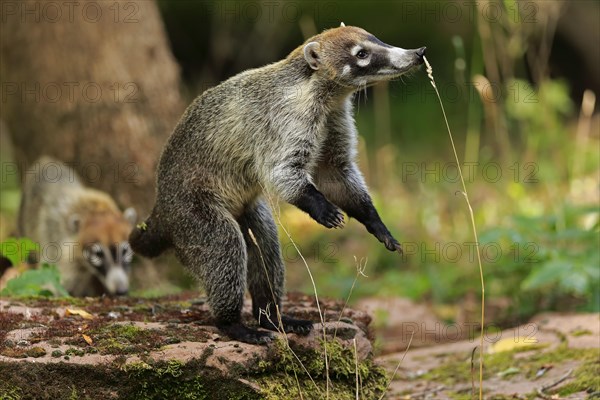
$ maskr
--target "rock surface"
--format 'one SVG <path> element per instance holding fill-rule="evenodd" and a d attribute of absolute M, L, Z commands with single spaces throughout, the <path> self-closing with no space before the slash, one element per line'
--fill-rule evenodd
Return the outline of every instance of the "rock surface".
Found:
<path fill-rule="evenodd" d="M 315 324 L 313 332 L 305 337 L 292 334 L 280 334 L 277 340 L 266 346 L 252 345 L 230 340 L 213 327 L 208 307 L 203 300 L 186 294 L 158 299 L 111 298 L 50 300 L 44 299 L 0 300 L 0 399 L 56 399 L 69 398 L 102 399 L 120 398 L 143 399 L 203 399 L 262 398 L 273 399 L 300 398 L 299 389 L 305 399 L 320 398 L 329 390 L 331 399 L 354 399 L 358 381 L 362 399 L 377 397 L 385 390 L 386 379 L 383 369 L 373 364 L 367 328 L 371 318 L 365 313 L 343 308 L 338 303 L 322 302 L 326 325 Z M 296 295 L 286 301 L 283 307 L 290 315 L 320 321 L 314 298 Z M 245 309 L 244 318 L 248 324 L 253 323 L 249 310 Z"/>
<path fill-rule="evenodd" d="M 387 354 L 401 351 L 406 349 L 410 340 L 412 348 L 429 346 L 458 338 L 454 337 L 445 337 L 440 333 L 441 329 L 445 324 L 434 313 L 428 305 L 416 303 L 409 299 L 396 297 L 386 298 L 362 298 L 353 306 L 357 309 L 364 311 L 374 317 L 374 329 L 378 340 L 379 350 L 382 354 Z M 459 338 L 464 338 L 462 332 Z"/>
<path fill-rule="evenodd" d="M 0 300 L 0 399 L 325 399 L 357 399 L 378 399 L 384 392 L 387 399 L 470 399 L 473 386 L 478 387 L 478 345 L 476 325 L 445 324 L 428 316 L 430 311 L 402 301 L 360 303 L 377 306 L 372 311 L 382 307 L 392 313 L 405 303 L 417 316 L 406 313 L 386 320 L 384 341 L 397 341 L 380 349 L 400 348 L 413 338 L 409 350 L 381 356 L 373 362 L 371 318 L 366 312 L 343 308 L 341 303 L 326 301 L 319 303 L 325 317 L 325 342 L 322 324 L 316 324 L 312 333 L 306 337 L 280 334 L 278 340 L 267 346 L 251 345 L 230 340 L 214 328 L 205 300 L 190 293 L 154 299 L 112 298 L 50 300 L 44 299 Z M 518 399 L 588 399 L 600 397 L 600 316 L 596 314 L 565 315 L 548 313 L 538 315 L 527 324 L 508 330 L 487 332 L 484 344 L 484 398 L 497 400 Z M 282 306 L 292 316 L 319 321 L 320 317 L 314 299 L 308 296 L 291 295 Z M 249 307 L 244 310 L 245 323 L 253 324 Z M 399 365 L 391 385 L 387 387 L 388 379 Z M 408 331 L 416 327 L 414 336 Z"/>
<path fill-rule="evenodd" d="M 484 398 L 497 400 L 512 399 L 590 399 L 600 397 L 600 314 L 584 314 L 566 315 L 547 313 L 538 315 L 525 325 L 499 332 L 488 332 L 484 337 Z M 424 348 L 412 348 L 407 351 L 387 355 L 379 358 L 390 374 L 400 365 L 387 393 L 387 399 L 433 399 L 478 398 L 479 376 L 479 357 L 477 352 L 472 356 L 480 341 L 476 335 L 473 340 L 459 340 L 447 342 L 448 337 L 440 338 L 441 344 Z M 471 397 L 474 383 L 475 396 Z"/>

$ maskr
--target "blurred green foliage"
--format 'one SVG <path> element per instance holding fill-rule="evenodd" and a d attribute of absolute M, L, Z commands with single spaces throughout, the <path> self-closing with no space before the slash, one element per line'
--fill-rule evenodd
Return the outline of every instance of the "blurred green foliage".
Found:
<path fill-rule="evenodd" d="M 581 128 L 580 98 L 592 75 L 580 72 L 586 64 L 576 46 L 553 34 L 566 2 L 457 2 L 435 1 L 403 2 L 330 2 L 308 1 L 286 2 L 205 1 L 201 2 L 158 0 L 175 57 L 181 65 L 185 84 L 184 92 L 190 100 L 207 88 L 243 70 L 282 59 L 309 36 L 343 22 L 365 28 L 385 42 L 405 48 L 426 47 L 467 177 L 467 184 L 480 235 L 489 305 L 506 300 L 500 319 L 522 320 L 541 310 L 599 310 L 599 246 L 598 171 L 600 167 L 598 135 Z M 471 243 L 473 239 L 464 198 L 456 192 L 461 188 L 453 173 L 451 150 L 439 105 L 424 71 L 418 70 L 403 79 L 371 88 L 355 97 L 356 121 L 360 133 L 359 162 L 383 221 L 404 246 L 405 256 L 389 252 L 356 221 L 348 221 L 344 230 L 325 230 L 299 211 L 283 204 L 278 215 L 312 270 L 320 296 L 346 298 L 355 279 L 359 279 L 351 299 L 367 296 L 404 296 L 437 304 L 461 304 L 480 291 L 479 275 Z M 284 231 L 280 231 L 290 290 L 313 291 L 305 267 Z M 15 214 L 16 196 L 2 189 L 0 209 Z M 482 18 L 486 3 L 502 8 L 498 18 Z M 367 260 L 366 277 L 357 276 L 356 265 Z M 597 7 L 588 2 L 578 2 L 570 7 Z M 458 5 L 460 19 L 450 12 Z M 581 25 L 581 30 L 597 29 Z M 568 76 L 559 73 L 576 70 Z"/>
<path fill-rule="evenodd" d="M 60 283 L 60 275 L 55 266 L 44 264 L 40 269 L 28 269 L 24 271 L 15 278 L 8 280 L 6 287 L 0 291 L 0 296 L 22 297 L 33 296 L 42 296 L 46 297 L 55 296 L 65 297 L 70 296 Z M 21 269 L 26 263 L 30 253 L 39 251 L 39 245 L 27 238 L 8 238 L 0 244 L 0 254 L 9 259 L 14 268 Z"/>
<path fill-rule="evenodd" d="M 30 252 L 35 252 L 39 251 L 39 244 L 35 243 L 27 238 L 18 238 L 10 237 L 0 243 L 0 254 L 9 259 L 13 266 L 17 266 L 27 261 Z"/>
<path fill-rule="evenodd" d="M 21 297 L 37 296 L 50 297 L 54 296 L 63 297 L 69 297 L 68 292 L 64 289 L 60 283 L 60 275 L 56 267 L 44 264 L 41 268 L 32 270 L 25 271 L 17 277 L 12 279 L 7 282 L 7 286 L 0 292 L 0 296 Z"/>
<path fill-rule="evenodd" d="M 532 294 L 537 295 L 537 303 L 530 304 L 531 312 L 541 308 L 561 309 L 561 302 L 570 295 L 580 299 L 579 305 L 585 310 L 599 312 L 600 308 L 599 300 L 600 258 L 598 247 L 600 240 L 599 224 L 597 216 L 600 211 L 598 206 L 580 206 L 576 207 L 565 205 L 556 214 L 537 216 L 513 216 L 507 227 L 500 227 L 487 231 L 481 238 L 481 243 L 497 243 L 513 250 L 499 258 L 497 264 L 502 267 L 491 269 L 489 279 L 493 281 L 502 282 L 501 286 L 493 287 L 492 295 L 509 295 L 519 304 L 525 305 Z"/>

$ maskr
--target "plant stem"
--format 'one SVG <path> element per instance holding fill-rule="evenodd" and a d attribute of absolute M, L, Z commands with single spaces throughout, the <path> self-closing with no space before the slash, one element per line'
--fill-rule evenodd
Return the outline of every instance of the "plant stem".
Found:
<path fill-rule="evenodd" d="M 483 400 L 483 349 L 485 313 L 485 290 L 483 270 L 481 259 L 479 241 L 472 207 L 470 202 L 458 156 L 451 131 L 443 104 L 432 74 L 432 68 L 425 56 L 424 59 L 427 69 L 427 73 L 431 83 L 436 93 L 443 115 L 449 136 L 457 166 L 463 190 L 462 192 L 468 206 L 473 233 L 475 239 L 475 243 L 481 283 L 481 322 L 480 345 L 479 382 L 479 399 Z"/>

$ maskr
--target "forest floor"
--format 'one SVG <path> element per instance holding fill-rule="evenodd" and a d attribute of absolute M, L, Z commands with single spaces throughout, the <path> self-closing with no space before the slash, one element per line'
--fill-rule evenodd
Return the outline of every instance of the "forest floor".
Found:
<path fill-rule="evenodd" d="M 320 301 L 326 324 L 329 365 L 323 364 L 323 331 L 318 323 L 308 338 L 290 334 L 268 346 L 250 345 L 229 340 L 214 328 L 204 299 L 191 294 L 152 299 L 123 298 L 119 299 L 0 299 L 0 375 L 6 378 L 0 381 L 0 399 L 43 398 L 163 398 L 167 395 L 173 398 L 245 398 L 285 399 L 290 398 L 318 399 L 329 389 L 330 399 L 355 399 L 355 391 L 360 381 L 359 399 L 379 398 L 384 391 L 389 399 L 473 399 L 472 392 L 478 393 L 479 367 L 479 339 L 474 324 L 444 324 L 426 306 L 403 299 L 366 299 L 347 309 L 340 302 Z M 600 314 L 540 314 L 526 324 L 508 330 L 488 330 L 484 338 L 484 399 L 577 399 L 600 398 Z M 283 306 L 291 315 L 318 321 L 320 317 L 313 297 L 291 294 Z M 247 301 L 244 316 L 247 323 L 252 323 Z M 387 389 L 386 373 L 393 378 Z"/>
<path fill-rule="evenodd" d="M 572 314 L 544 313 L 536 316 L 527 323 L 510 329 L 500 330 L 489 329 L 484 336 L 483 394 L 485 399 L 600 399 L 600 314 Z M 436 320 L 432 313 L 427 314 L 427 306 L 412 304 L 408 300 L 395 301 L 400 304 L 396 310 L 404 309 L 402 320 L 380 329 L 383 336 L 387 336 L 383 347 L 396 350 L 375 358 L 393 378 L 387 393 L 387 399 L 468 399 L 479 398 L 479 359 L 480 337 L 473 327 L 478 324 L 444 324 Z M 382 305 L 380 301 L 375 301 L 376 307 Z M 374 303 L 367 300 L 366 305 Z M 406 349 L 412 338 L 411 346 Z M 410 321 L 422 321 L 417 324 Z"/>

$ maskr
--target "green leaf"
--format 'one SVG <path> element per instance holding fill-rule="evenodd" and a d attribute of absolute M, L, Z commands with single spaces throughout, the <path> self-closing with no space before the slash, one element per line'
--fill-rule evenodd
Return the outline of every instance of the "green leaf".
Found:
<path fill-rule="evenodd" d="M 3 296 L 23 297 L 28 296 L 44 296 L 53 295 L 63 297 L 69 297 L 68 292 L 64 289 L 60 283 L 60 276 L 58 270 L 53 266 L 45 265 L 39 269 L 28 270 L 19 275 L 19 276 L 8 281 L 6 286 L 0 293 Z"/>
<path fill-rule="evenodd" d="M 525 290 L 537 289 L 546 286 L 559 282 L 565 275 L 569 273 L 572 267 L 568 260 L 554 259 L 545 263 L 539 268 L 535 269 L 522 283 L 521 287 Z"/>
<path fill-rule="evenodd" d="M 582 294 L 586 292 L 590 282 L 589 277 L 585 274 L 579 271 L 575 271 L 565 275 L 560 281 L 560 287 L 564 290 L 568 292 L 573 292 L 578 294 Z"/>
<path fill-rule="evenodd" d="M 27 260 L 26 259 L 31 251 L 39 251 L 39 244 L 35 243 L 27 238 L 16 238 L 10 237 L 0 244 L 0 254 L 7 258 L 11 261 L 12 265 L 16 266 Z"/>

